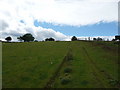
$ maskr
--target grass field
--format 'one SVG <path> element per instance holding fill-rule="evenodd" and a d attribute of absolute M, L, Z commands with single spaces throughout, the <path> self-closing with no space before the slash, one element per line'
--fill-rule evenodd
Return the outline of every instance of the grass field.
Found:
<path fill-rule="evenodd" d="M 3 74 L 3 80 L 2 85 L 3 83 L 3 88 L 45 88 L 49 86 L 51 88 L 112 88 L 119 87 L 118 82 L 118 52 L 118 46 L 112 42 L 90 42 L 80 41 L 64 42 L 66 41 L 60 42 L 62 41 L 53 42 L 47 41 L 49 42 L 35 42 L 15 43 L 3 43 L 3 54 L 2 52 L 3 57 L 2 61 L 3 69 L 2 76 Z"/>

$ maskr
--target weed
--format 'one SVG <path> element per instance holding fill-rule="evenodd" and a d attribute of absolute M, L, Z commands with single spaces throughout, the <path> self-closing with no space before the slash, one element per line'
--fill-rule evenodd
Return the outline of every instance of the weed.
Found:
<path fill-rule="evenodd" d="M 64 73 L 68 73 L 72 72 L 72 69 L 70 68 L 65 68 L 64 71 Z"/>
<path fill-rule="evenodd" d="M 64 85 L 68 84 L 71 80 L 68 78 L 64 78 L 61 80 L 61 84 Z"/>

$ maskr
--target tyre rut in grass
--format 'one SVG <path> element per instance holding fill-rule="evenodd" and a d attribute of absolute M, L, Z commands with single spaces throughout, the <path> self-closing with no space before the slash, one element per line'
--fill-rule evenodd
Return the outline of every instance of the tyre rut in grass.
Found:
<path fill-rule="evenodd" d="M 72 52 L 71 48 L 69 48 L 67 54 L 66 55 L 59 66 L 58 67 L 54 74 L 53 75 L 46 84 L 44 88 L 52 88 L 56 78 L 59 76 L 59 73 L 62 68 L 65 62 L 66 63 L 68 61 L 73 59 Z"/>
<path fill-rule="evenodd" d="M 110 79 L 113 79 L 108 73 L 103 70 L 102 72 L 98 66 L 97 66 L 95 62 L 94 63 L 91 57 L 90 57 L 86 49 L 85 48 L 84 46 L 83 49 L 83 50 L 88 58 L 87 60 L 88 62 L 91 66 L 93 71 L 93 75 L 94 75 L 96 79 L 99 83 L 101 86 L 101 87 L 108 88 L 106 87 L 111 87 L 109 83 L 108 83 Z"/>

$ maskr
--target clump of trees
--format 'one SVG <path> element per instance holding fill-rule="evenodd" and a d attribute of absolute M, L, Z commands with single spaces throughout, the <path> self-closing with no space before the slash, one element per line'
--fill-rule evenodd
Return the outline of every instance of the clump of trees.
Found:
<path fill-rule="evenodd" d="M 114 40 L 113 38 L 112 41 L 118 41 L 116 40 L 120 41 L 120 35 L 116 35 Z"/>
<path fill-rule="evenodd" d="M 36 42 L 38 42 L 38 40 L 33 41 Z"/>
<path fill-rule="evenodd" d="M 8 42 L 9 42 L 13 39 L 10 37 L 11 36 L 7 37 L 4 39 Z"/>
<path fill-rule="evenodd" d="M 55 41 L 55 39 L 53 38 L 46 38 L 45 41 Z"/>
<path fill-rule="evenodd" d="M 73 36 L 71 39 L 71 41 L 77 41 L 78 40 L 76 36 Z"/>
<path fill-rule="evenodd" d="M 103 41 L 103 39 L 99 37 L 97 38 L 93 38 L 94 41 Z"/>
<path fill-rule="evenodd" d="M 34 39 L 35 39 L 31 33 L 26 33 L 28 34 L 24 34 L 24 35 L 16 38 L 20 41 L 24 40 L 22 41 L 26 42 L 34 41 Z"/>
<path fill-rule="evenodd" d="M 120 35 L 116 35 L 115 38 L 115 40 L 119 40 L 120 42 Z"/>
<path fill-rule="evenodd" d="M 31 41 L 38 42 L 38 40 L 33 40 L 35 39 L 31 33 L 26 33 L 28 34 L 25 34 L 21 36 L 20 36 L 16 38 L 20 41 L 29 42 Z M 104 39 L 99 37 L 97 38 L 93 38 L 93 41 L 104 41 Z M 116 40 L 120 41 L 120 35 L 116 35 L 114 40 L 113 38 L 112 41 L 118 41 Z M 75 36 L 74 35 L 71 39 L 71 41 L 78 41 L 79 39 Z M 51 37 L 50 38 L 46 38 L 45 41 L 55 41 L 55 39 Z M 4 39 L 8 42 L 9 42 L 13 39 L 9 36 Z M 88 37 L 89 42 L 90 41 L 90 37 Z M 107 41 L 109 41 L 108 39 Z"/>

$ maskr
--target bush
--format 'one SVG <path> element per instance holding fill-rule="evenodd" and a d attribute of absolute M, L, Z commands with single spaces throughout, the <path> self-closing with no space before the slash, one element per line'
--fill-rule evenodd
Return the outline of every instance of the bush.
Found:
<path fill-rule="evenodd" d="M 71 80 L 69 78 L 65 78 L 61 80 L 61 84 L 63 85 L 68 84 Z"/>
<path fill-rule="evenodd" d="M 64 73 L 68 73 L 72 72 L 72 69 L 70 68 L 65 68 L 64 71 Z"/>
<path fill-rule="evenodd" d="M 33 41 L 36 42 L 38 42 L 38 40 Z"/>
<path fill-rule="evenodd" d="M 65 76 L 68 76 L 70 74 L 66 73 L 65 72 Z"/>

